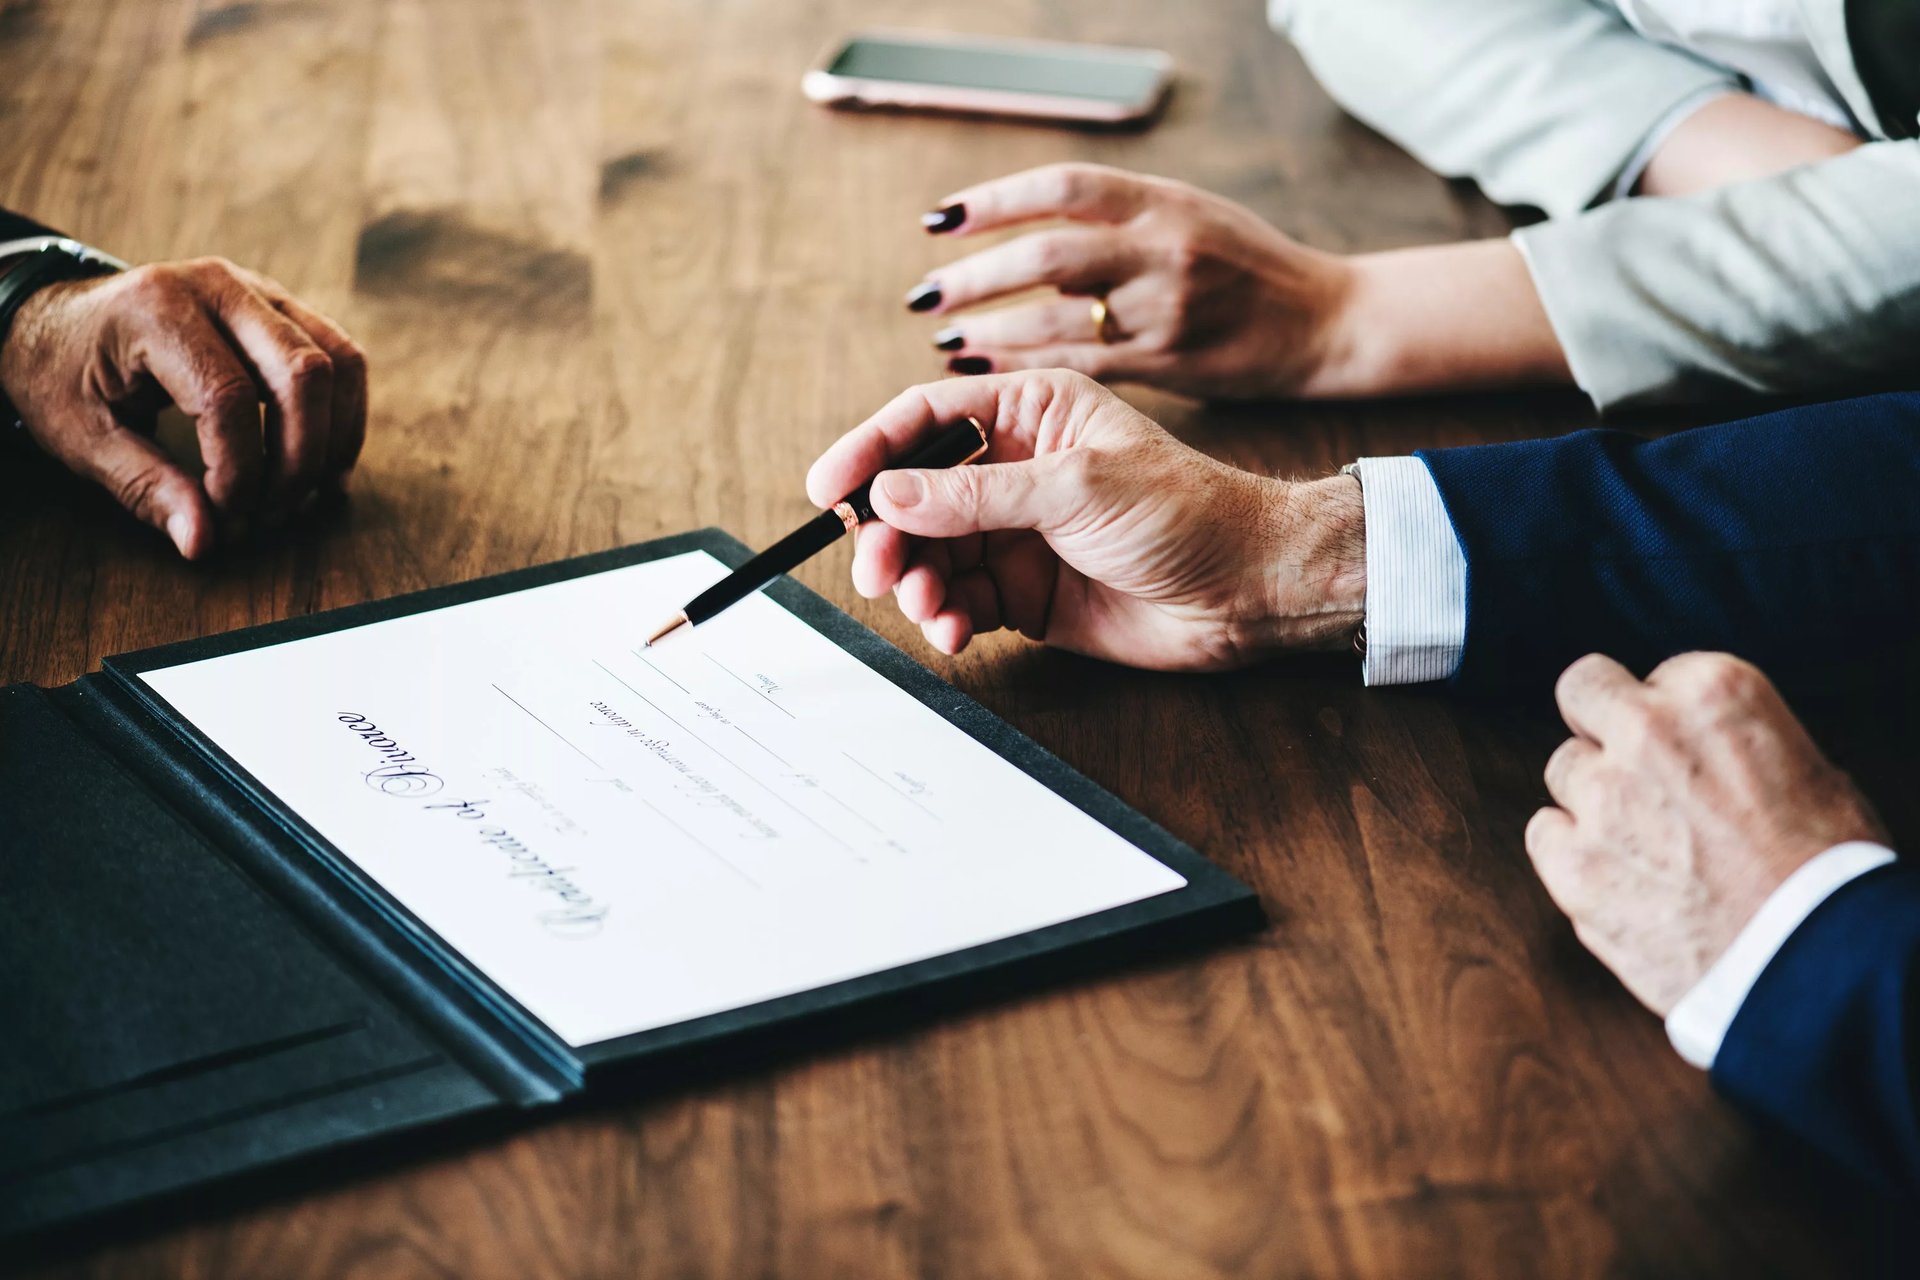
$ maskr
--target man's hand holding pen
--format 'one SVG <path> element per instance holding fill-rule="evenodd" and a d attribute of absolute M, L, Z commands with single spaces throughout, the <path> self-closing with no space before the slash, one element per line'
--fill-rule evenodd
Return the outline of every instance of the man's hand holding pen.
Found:
<path fill-rule="evenodd" d="M 956 654 L 977 634 L 1006 627 L 1058 647 L 1135 666 L 1211 671 L 1249 664 L 1277 650 L 1346 647 L 1363 619 L 1365 592 L 1364 513 L 1358 482 L 1344 476 L 1302 483 L 1256 476 L 1192 450 L 1094 382 L 1077 374 L 1051 370 L 941 381 L 908 390 L 830 447 L 808 473 L 808 495 L 823 508 L 871 476 L 876 521 L 862 528 L 852 573 L 856 588 L 869 599 L 890 591 L 935 647 Z M 947 470 L 883 471 L 937 424 L 975 417 L 989 429 L 990 449 L 976 465 Z"/>

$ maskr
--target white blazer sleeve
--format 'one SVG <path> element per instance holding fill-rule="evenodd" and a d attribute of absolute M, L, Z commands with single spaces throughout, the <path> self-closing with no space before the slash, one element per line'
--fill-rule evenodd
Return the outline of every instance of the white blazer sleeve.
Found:
<path fill-rule="evenodd" d="M 1731 73 L 1639 35 L 1614 10 L 1586 0 L 1269 0 L 1270 20 L 1293 41 L 1320 82 L 1346 110 L 1401 145 L 1428 167 L 1449 177 L 1473 178 L 1497 202 L 1536 206 L 1555 218 L 1577 213 L 1606 192 L 1647 135 L 1681 103 L 1714 87 L 1733 89 L 1740 83 Z"/>
<path fill-rule="evenodd" d="M 1602 411 L 1631 405 L 1722 398 L 1735 394 L 1804 394 L 1875 386 L 1913 371 L 1920 331 L 1920 141 L 1870 143 L 1843 155 L 1772 177 L 1682 198 L 1638 198 L 1513 233 L 1578 383 Z"/>

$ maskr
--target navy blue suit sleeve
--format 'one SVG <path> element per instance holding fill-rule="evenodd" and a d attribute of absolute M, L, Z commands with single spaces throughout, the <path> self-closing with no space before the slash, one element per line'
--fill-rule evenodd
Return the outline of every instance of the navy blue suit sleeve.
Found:
<path fill-rule="evenodd" d="M 1900 393 L 1801 407 L 1652 440 L 1601 429 L 1545 440 L 1420 452 L 1448 511 L 1467 563 L 1467 628 L 1457 685 L 1485 686 L 1550 678 L 1579 656 L 1599 650 L 1641 670 L 1687 649 L 1725 650 L 1746 657 L 1786 684 L 1842 653 L 1870 663 L 1878 649 L 1909 651 L 1913 602 L 1920 599 L 1920 394 Z"/>
<path fill-rule="evenodd" d="M 1920 1193 L 1920 884 L 1920 869 L 1895 863 L 1845 884 L 1805 919 L 1776 954 L 1749 992 L 1723 1039 L 1711 1073 L 1715 1084 L 1729 1098 L 1764 1117 L 1885 1190 L 1908 1195 Z"/>
<path fill-rule="evenodd" d="M 22 216 L 0 208 L 0 242 L 46 234 L 55 234 L 51 229 Z"/>

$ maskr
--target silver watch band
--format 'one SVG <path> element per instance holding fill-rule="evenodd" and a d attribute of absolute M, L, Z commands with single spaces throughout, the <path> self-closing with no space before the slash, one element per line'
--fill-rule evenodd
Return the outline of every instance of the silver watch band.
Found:
<path fill-rule="evenodd" d="M 33 253 L 49 247 L 59 248 L 84 262 L 101 265 L 117 271 L 128 269 L 130 264 L 108 253 L 64 236 L 48 234 L 0 242 L 0 259 Z"/>

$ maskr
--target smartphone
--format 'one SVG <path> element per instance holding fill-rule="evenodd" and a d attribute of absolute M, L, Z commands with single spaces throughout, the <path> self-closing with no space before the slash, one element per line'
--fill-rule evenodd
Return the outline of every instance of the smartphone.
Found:
<path fill-rule="evenodd" d="M 1116 124 L 1145 120 L 1159 108 L 1171 84 L 1171 58 L 1155 50 L 1018 39 L 959 36 L 936 33 L 870 32 L 857 34 L 835 45 L 803 78 L 803 92 L 814 101 L 836 106 L 900 108 Z"/>

